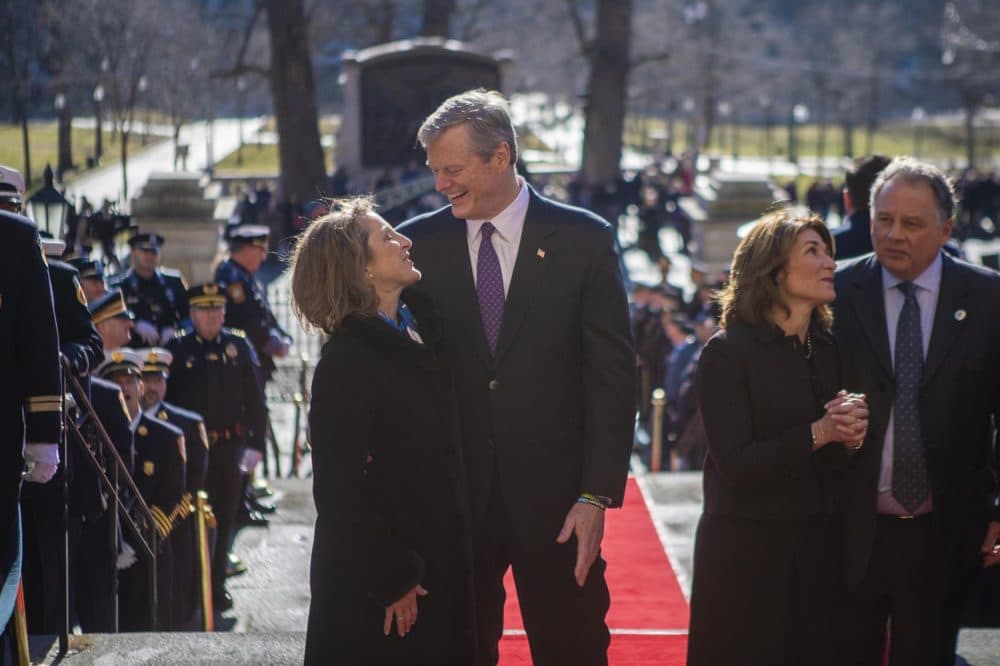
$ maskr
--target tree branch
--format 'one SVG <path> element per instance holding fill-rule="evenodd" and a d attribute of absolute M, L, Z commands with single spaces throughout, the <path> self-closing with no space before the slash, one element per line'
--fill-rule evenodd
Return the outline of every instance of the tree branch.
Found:
<path fill-rule="evenodd" d="M 253 71 L 247 67 L 256 67 L 252 65 L 248 66 L 243 62 L 258 20 L 264 9 L 264 4 L 262 0 L 257 0 L 254 4 L 253 9 L 253 13 L 248 22 L 244 31 L 243 39 L 236 57 L 236 61 L 230 71 L 230 76 L 236 76 L 245 71 Z M 213 78 L 217 78 L 213 72 Z"/>
<path fill-rule="evenodd" d="M 587 37 L 586 30 L 582 17 L 579 11 L 579 5 L 576 0 L 565 0 L 568 14 L 576 35 L 583 55 L 589 55 L 593 47 L 593 43 L 591 39 Z"/>
<path fill-rule="evenodd" d="M 642 65 L 657 62 L 667 62 L 672 56 L 672 52 L 658 52 L 639 55 L 636 56 L 631 59 L 629 64 L 630 68 L 636 68 Z"/>
<path fill-rule="evenodd" d="M 208 76 L 213 79 L 223 79 L 234 78 L 244 74 L 252 74 L 261 76 L 266 78 L 270 76 L 270 68 L 262 65 L 250 64 L 241 64 L 232 68 L 220 70 L 213 70 Z"/>

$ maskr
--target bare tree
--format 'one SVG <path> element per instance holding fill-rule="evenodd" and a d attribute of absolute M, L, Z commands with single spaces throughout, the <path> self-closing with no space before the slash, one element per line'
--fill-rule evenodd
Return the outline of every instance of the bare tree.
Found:
<path fill-rule="evenodd" d="M 448 37 L 450 33 L 451 18 L 456 8 L 455 0 L 424 0 L 423 7 L 422 21 L 420 31 L 420 36 L 435 36 Z"/>
<path fill-rule="evenodd" d="M 631 30 L 631 0 L 598 0 L 595 18 L 595 30 L 593 36 L 588 36 L 580 3 L 573 0 L 566 0 L 569 14 L 582 50 L 588 61 L 590 70 L 584 106 L 585 126 L 580 178 L 588 185 L 602 185 L 618 178 L 626 107 L 626 89 L 630 64 L 629 57 Z"/>
<path fill-rule="evenodd" d="M 264 4 L 266 9 L 270 40 L 270 77 L 272 98 L 279 137 L 279 154 L 281 190 L 286 197 L 307 201 L 323 194 L 325 178 L 325 167 L 319 134 L 314 77 L 309 42 L 309 35 L 303 0 L 266 0 Z"/>
<path fill-rule="evenodd" d="M 37 36 L 40 29 L 40 19 L 42 12 L 42 4 L 31 0 L 5 0 L 0 6 L 0 63 L 7 75 L 14 120 L 21 126 L 23 157 L 23 174 L 26 186 L 30 188 L 32 181 L 29 135 L 29 98 L 33 81 L 32 70 L 37 67 L 40 54 Z"/>

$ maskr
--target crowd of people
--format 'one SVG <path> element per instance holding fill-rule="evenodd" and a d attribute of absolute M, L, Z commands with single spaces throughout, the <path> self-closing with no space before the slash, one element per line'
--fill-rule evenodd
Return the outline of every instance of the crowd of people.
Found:
<path fill-rule="evenodd" d="M 225 578 L 245 572 L 247 567 L 232 551 L 236 531 L 244 525 L 263 524 L 276 507 L 264 499 L 268 491 L 253 483 L 254 470 L 262 460 L 270 428 L 264 391 L 277 358 L 288 354 L 292 338 L 277 325 L 256 274 L 269 251 L 267 226 L 237 223 L 226 228 L 228 256 L 217 266 L 213 282 L 189 287 L 182 275 L 159 264 L 166 239 L 158 234 L 132 228 L 127 270 L 107 278 L 104 261 L 84 255 L 67 256 L 65 242 L 41 237 L 21 212 L 24 182 L 16 170 L 0 166 L 0 214 L 4 233 L 20 228 L 39 248 L 33 251 L 5 244 L 8 262 L 37 260 L 35 279 L 4 280 L 5 327 L 28 326 L 30 334 L 11 335 L 11 367 L 24 368 L 25 382 L 9 399 L 29 416 L 24 462 L 10 468 L 28 469 L 19 503 L 5 512 L 3 554 L 10 553 L 1 610 L 10 618 L 6 589 L 23 585 L 28 631 L 50 635 L 63 631 L 66 594 L 70 625 L 85 632 L 191 630 L 204 626 L 198 551 L 193 512 L 198 491 L 207 491 L 212 529 L 209 579 L 213 610 L 223 612 L 234 605 L 225 588 Z M 141 526 L 149 515 L 155 535 L 114 527 L 120 501 L 131 521 Z M 59 354 L 82 393 L 64 390 Z M 155 551 L 155 603 L 148 583 L 151 563 L 143 554 L 148 547 Z M 58 445 L 64 409 L 67 421 L 65 459 L 60 459 Z M 61 550 L 66 538 L 69 577 L 61 575 Z M 35 397 L 28 390 L 37 385 L 50 392 Z M 63 482 L 68 486 L 64 516 Z M 43 417 L 56 422 L 36 426 Z"/>
<path fill-rule="evenodd" d="M 980 570 L 1000 564 L 996 418 L 1000 417 L 1000 274 L 962 261 L 951 241 L 959 211 L 953 183 L 937 167 L 909 158 L 864 157 L 845 174 L 843 193 L 824 181 L 808 199 L 812 214 L 787 205 L 765 213 L 739 243 L 729 271 L 716 276 L 692 259 L 688 292 L 670 282 L 671 259 L 658 244 L 662 225 L 674 224 L 685 253 L 690 235 L 676 201 L 691 188 L 683 173 L 650 172 L 601 192 L 579 190 L 602 215 L 541 196 L 517 170 L 518 146 L 508 102 L 499 93 L 475 89 L 449 98 L 425 119 L 416 135 L 445 206 L 392 226 L 367 196 L 342 196 L 305 224 L 291 258 L 292 307 L 304 326 L 329 336 L 314 374 L 309 420 L 316 519 L 305 663 L 497 664 L 503 630 L 505 573 L 512 571 L 534 664 L 607 664 L 609 591 L 601 549 L 606 511 L 622 505 L 636 419 L 663 418 L 663 469 L 703 469 L 704 505 L 695 540 L 689 664 L 951 664 L 963 611 Z M 158 263 L 164 239 L 153 232 L 132 235 L 129 268 L 108 286 L 99 263 L 81 256 L 68 266 L 24 249 L 41 242 L 29 222 L 18 216 L 21 195 L 9 170 L 1 170 L 0 197 L 12 268 L 32 281 L 0 274 L 0 334 L 11 339 L 9 412 L 11 432 L 24 440 L 24 493 L 6 493 L 2 528 L 24 536 L 23 578 L 31 625 L 53 627 L 58 578 L 49 575 L 57 532 L 52 478 L 71 477 L 70 533 L 74 618 L 85 631 L 107 630 L 107 582 L 120 570 L 121 629 L 149 629 L 141 609 L 151 604 L 143 567 L 127 539 L 107 539 L 108 505 L 82 463 L 57 459 L 62 397 L 58 352 L 88 387 L 102 424 L 133 476 L 160 534 L 157 599 L 160 628 L 185 628 L 196 616 L 189 510 L 191 493 L 207 489 L 217 523 L 210 575 L 217 609 L 232 605 L 224 587 L 240 508 L 255 497 L 249 473 L 261 462 L 269 426 L 263 388 L 292 340 L 275 322 L 255 274 L 268 253 L 268 229 L 255 216 L 258 196 L 245 198 L 225 236 L 231 252 L 209 283 L 192 287 Z M 658 284 L 627 284 L 615 227 L 624 201 L 640 209 L 640 247 L 662 271 Z M 644 403 L 654 386 L 666 395 L 662 415 Z M 839 207 L 843 224 L 831 232 L 824 217 Z M 0 551 L 19 561 L 12 535 Z M 0 612 L 9 612 L 5 585 Z"/>

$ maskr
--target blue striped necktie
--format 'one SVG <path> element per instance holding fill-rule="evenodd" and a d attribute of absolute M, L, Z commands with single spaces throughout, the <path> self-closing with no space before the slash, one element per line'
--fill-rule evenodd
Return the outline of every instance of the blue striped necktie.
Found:
<path fill-rule="evenodd" d="M 897 326 L 894 356 L 894 366 L 896 386 L 893 408 L 894 422 L 892 492 L 894 498 L 911 513 L 916 510 L 927 497 L 930 491 L 919 416 L 919 387 L 923 365 L 923 350 L 919 304 L 916 299 L 916 286 L 911 282 L 903 282 L 898 285 L 904 296 L 904 304 L 900 313 Z"/>

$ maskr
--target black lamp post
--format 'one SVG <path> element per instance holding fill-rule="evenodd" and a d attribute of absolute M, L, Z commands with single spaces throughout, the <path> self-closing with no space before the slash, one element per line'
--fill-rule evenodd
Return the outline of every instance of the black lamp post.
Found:
<path fill-rule="evenodd" d="M 54 174 L 48 163 L 43 173 L 44 184 L 27 202 L 27 207 L 30 217 L 35 221 L 39 228 L 51 234 L 53 238 L 59 239 L 63 238 L 63 228 L 68 208 L 70 204 L 54 186 Z"/>

